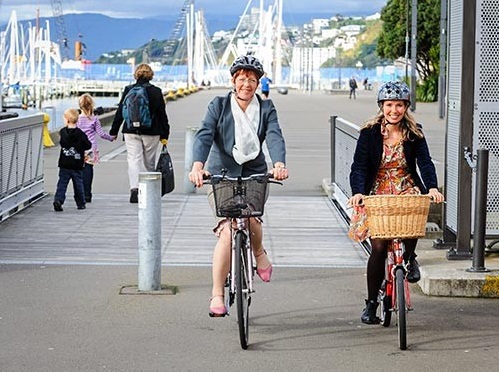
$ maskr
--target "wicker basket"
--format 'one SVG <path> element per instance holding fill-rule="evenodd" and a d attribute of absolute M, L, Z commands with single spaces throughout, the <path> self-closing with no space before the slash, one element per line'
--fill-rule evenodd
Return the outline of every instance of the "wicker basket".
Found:
<path fill-rule="evenodd" d="M 364 200 L 368 221 L 369 232 L 371 238 L 385 239 L 404 238 L 417 238 L 425 236 L 427 219 L 429 211 L 430 199 L 429 195 L 377 195 L 373 196 L 366 196 Z"/>

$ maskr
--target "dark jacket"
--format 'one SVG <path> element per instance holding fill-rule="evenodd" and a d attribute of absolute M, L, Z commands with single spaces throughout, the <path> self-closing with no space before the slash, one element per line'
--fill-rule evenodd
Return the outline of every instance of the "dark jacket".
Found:
<path fill-rule="evenodd" d="M 60 145 L 61 147 L 58 165 L 61 168 L 76 170 L 82 170 L 84 165 L 84 151 L 91 149 L 92 145 L 84 132 L 78 128 L 73 128 L 63 127 L 60 131 Z"/>
<path fill-rule="evenodd" d="M 369 195 L 375 181 L 378 170 L 381 163 L 383 151 L 383 138 L 381 134 L 381 125 L 377 124 L 369 128 L 365 128 L 361 130 L 357 143 L 350 175 L 350 183 L 352 195 L 358 194 Z M 428 189 L 433 188 L 438 188 L 436 171 L 430 155 L 428 146 L 425 138 L 419 138 L 415 137 L 410 140 L 404 142 L 404 153 L 409 169 L 410 175 L 423 194 L 428 193 Z M 420 170 L 418 175 L 417 168 Z"/>
<path fill-rule="evenodd" d="M 256 158 L 240 165 L 234 160 L 232 153 L 235 142 L 235 124 L 231 109 L 231 93 L 224 96 L 215 97 L 210 103 L 205 117 L 195 137 L 193 147 L 193 161 L 207 162 L 206 169 L 212 174 L 220 174 L 222 169 L 226 169 L 228 176 L 234 177 L 241 176 L 245 177 L 255 174 L 268 172 L 265 156 L 262 149 Z M 273 164 L 278 161 L 285 163 L 286 154 L 285 143 L 279 124 L 276 110 L 271 100 L 263 100 L 257 95 L 260 105 L 260 122 L 257 132 L 261 145 L 265 140 Z"/>
<path fill-rule="evenodd" d="M 169 121 L 166 112 L 166 107 L 162 92 L 160 88 L 150 84 L 146 89 L 149 100 L 149 106 L 152 118 L 152 123 L 151 128 L 143 129 L 126 128 L 124 125 L 122 131 L 124 133 L 132 133 L 144 135 L 160 135 L 160 139 L 168 139 L 170 131 Z M 148 82 L 139 80 L 133 85 L 126 86 L 120 100 L 109 134 L 114 136 L 118 134 L 119 130 L 123 123 L 123 118 L 122 111 L 123 101 L 126 95 L 131 88 L 136 85 L 141 85 Z"/>

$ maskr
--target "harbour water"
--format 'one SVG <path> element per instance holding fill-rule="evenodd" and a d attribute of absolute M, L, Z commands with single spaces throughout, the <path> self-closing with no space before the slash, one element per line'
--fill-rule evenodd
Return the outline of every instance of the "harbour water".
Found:
<path fill-rule="evenodd" d="M 81 80 L 99 80 L 122 81 L 133 81 L 133 69 L 131 65 L 125 64 L 82 64 L 82 69 L 59 69 L 58 76 L 64 79 L 72 80 L 76 79 Z M 344 67 L 335 67 L 321 68 L 313 72 L 314 79 L 319 79 L 321 85 L 326 85 L 332 80 L 346 80 L 353 76 L 357 79 L 362 79 L 367 78 L 372 81 L 380 81 L 399 77 L 399 71 L 392 66 L 367 69 L 366 68 Z M 154 67 L 155 73 L 154 81 L 158 82 L 186 82 L 188 79 L 188 69 L 186 65 L 161 65 Z M 297 75 L 291 71 L 289 67 L 282 67 L 282 84 L 293 84 L 300 83 L 291 75 Z M 305 73 L 299 73 L 301 77 Z"/>
<path fill-rule="evenodd" d="M 20 116 L 26 116 L 35 114 L 41 111 L 47 113 L 50 119 L 48 126 L 49 131 L 52 132 L 59 130 L 63 125 L 63 113 L 66 109 L 71 108 L 78 109 L 78 97 L 69 97 L 71 98 L 51 99 L 43 101 L 40 108 L 36 107 L 30 107 L 25 110 L 18 108 L 7 109 L 7 111 L 16 113 Z M 118 106 L 119 97 L 94 97 L 95 107 L 101 107 L 106 108 Z"/>
<path fill-rule="evenodd" d="M 129 64 L 90 64 L 81 64 L 81 68 L 72 68 L 66 69 L 58 68 L 58 76 L 63 79 L 70 80 L 95 80 L 118 81 L 133 81 L 133 66 Z M 158 82 L 164 82 L 187 81 L 187 65 L 160 65 L 154 68 L 155 73 L 154 80 Z"/>
<path fill-rule="evenodd" d="M 398 70 L 386 68 L 365 69 L 341 67 L 321 68 L 311 78 L 304 74 L 301 82 L 291 82 L 290 67 L 283 67 L 283 85 L 288 85 L 307 90 L 324 90 L 341 88 L 347 89 L 349 78 L 353 76 L 357 79 L 359 86 L 366 77 L 371 82 L 401 78 Z M 81 68 L 69 69 L 63 69 L 57 68 L 56 74 L 62 85 L 66 84 L 68 86 L 77 82 L 81 84 L 97 82 L 111 82 L 118 85 L 126 85 L 134 82 L 132 66 L 125 64 L 82 64 Z M 16 110 L 21 115 L 39 111 L 47 112 L 51 118 L 48 126 L 50 131 L 56 131 L 63 126 L 62 115 L 65 109 L 72 107 L 78 108 L 78 97 L 74 96 L 69 98 L 62 98 L 44 99 L 41 104 L 37 102 L 37 108 L 30 108 L 26 110 Z M 164 89 L 170 89 L 180 85 L 184 85 L 187 80 L 187 65 L 163 66 L 155 66 L 154 83 Z M 115 107 L 118 103 L 119 97 L 93 96 L 97 107 Z M 21 86 L 20 91 L 30 88 Z"/>
<path fill-rule="evenodd" d="M 66 109 L 70 108 L 74 108 L 78 109 L 78 97 L 70 97 L 72 98 L 54 99 L 43 101 L 41 110 L 46 113 L 50 116 L 50 120 L 48 124 L 49 131 L 55 131 L 59 129 L 63 126 L 63 113 Z M 119 101 L 119 97 L 94 97 L 95 107 L 116 107 Z M 34 109 L 32 110 L 39 111 Z"/>

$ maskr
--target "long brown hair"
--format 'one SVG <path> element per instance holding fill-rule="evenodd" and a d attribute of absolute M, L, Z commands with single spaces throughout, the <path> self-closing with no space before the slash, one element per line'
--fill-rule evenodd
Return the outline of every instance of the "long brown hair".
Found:
<path fill-rule="evenodd" d="M 406 110 L 403 118 L 399 124 L 402 132 L 402 138 L 405 142 L 413 139 L 412 134 L 420 139 L 424 137 L 423 133 L 418 126 L 416 121 L 413 115 L 408 110 L 409 105 L 406 101 Z M 369 128 L 377 124 L 383 125 L 385 117 L 381 106 L 376 116 L 366 121 L 364 126 L 360 129 Z"/>

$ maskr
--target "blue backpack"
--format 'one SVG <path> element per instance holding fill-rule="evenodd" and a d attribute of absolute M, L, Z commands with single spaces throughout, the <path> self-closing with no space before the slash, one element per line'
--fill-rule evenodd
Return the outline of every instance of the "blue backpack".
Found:
<path fill-rule="evenodd" d="M 146 84 L 142 85 L 135 85 L 129 90 L 123 101 L 122 108 L 122 114 L 126 128 L 129 129 L 134 129 L 151 128 L 152 124 L 152 119 L 149 106 L 149 101 L 146 89 L 151 84 Z"/>

